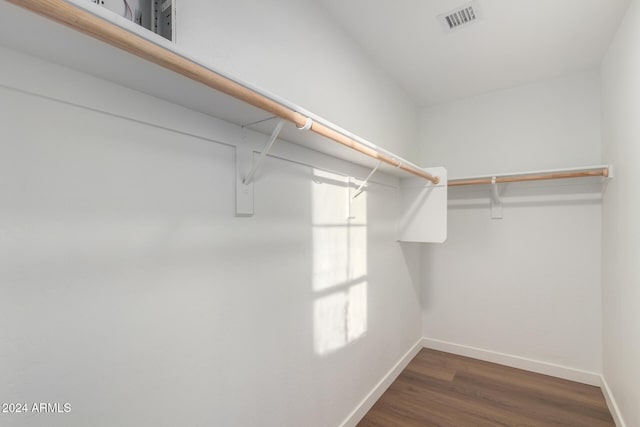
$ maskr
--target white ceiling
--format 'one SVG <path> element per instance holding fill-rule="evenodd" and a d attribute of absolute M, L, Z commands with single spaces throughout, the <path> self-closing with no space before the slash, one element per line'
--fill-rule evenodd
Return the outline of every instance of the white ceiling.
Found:
<path fill-rule="evenodd" d="M 462 0 L 315 0 L 325 6 L 329 12 L 378 64 L 421 106 L 428 106 L 499 89 L 589 69 L 598 66 L 629 4 L 629 0 L 477 0 L 483 17 L 478 22 L 453 32 L 446 32 L 435 17 L 469 1 Z"/>

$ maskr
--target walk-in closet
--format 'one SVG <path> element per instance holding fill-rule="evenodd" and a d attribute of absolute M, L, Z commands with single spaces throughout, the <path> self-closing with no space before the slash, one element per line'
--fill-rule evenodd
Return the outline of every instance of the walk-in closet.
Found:
<path fill-rule="evenodd" d="M 595 426 L 640 427 L 640 197 L 632 167 L 640 158 L 640 0 L 164 0 L 0 0 L 0 427 L 177 427 L 384 427 Z"/>

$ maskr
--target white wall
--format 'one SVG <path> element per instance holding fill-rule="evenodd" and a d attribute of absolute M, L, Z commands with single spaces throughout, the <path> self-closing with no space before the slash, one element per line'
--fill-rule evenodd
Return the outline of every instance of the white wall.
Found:
<path fill-rule="evenodd" d="M 417 108 L 407 95 L 381 71 L 328 15 L 326 11 L 313 2 L 296 0 L 234 0 L 203 2 L 177 1 L 177 43 L 184 49 L 206 59 L 220 69 L 277 94 L 409 160 L 417 161 Z"/>
<path fill-rule="evenodd" d="M 604 159 L 615 166 L 615 178 L 608 187 L 603 204 L 603 313 L 604 375 L 628 427 L 640 425 L 640 326 L 640 273 L 638 269 L 638 261 L 640 254 L 640 194 L 638 190 L 637 163 L 640 158 L 640 58 L 640 2 L 634 0 L 603 62 L 602 78 L 603 88 L 604 135 L 603 139 Z"/>
<path fill-rule="evenodd" d="M 1 415 L 2 426 L 141 426 L 334 426 L 340 424 L 420 336 L 420 303 L 403 250 L 394 240 L 399 194 L 391 186 L 375 185 L 355 204 L 356 219 L 347 224 L 344 179 L 301 164 L 269 158 L 257 179 L 254 218 L 234 218 L 234 146 L 242 139 L 240 128 L 100 80 L 1 49 L 2 62 L 12 66 L 0 68 L 0 127 L 4 132 L 0 148 L 0 296 L 0 400 L 4 402 L 70 402 L 73 412 L 62 415 Z M 296 159 L 365 177 L 367 170 L 305 150 Z M 283 143 L 278 145 L 279 156 L 301 151 Z M 249 133 L 248 138 L 258 148 L 265 136 Z"/>
<path fill-rule="evenodd" d="M 490 357 L 495 360 L 588 382 L 595 382 L 601 369 L 601 350 L 600 249 L 601 209 L 597 183 L 596 189 L 573 182 L 570 188 L 565 184 L 512 184 L 505 188 L 503 219 L 490 220 L 489 189 L 449 189 L 449 236 L 446 244 L 426 246 L 423 256 L 423 332 L 425 337 L 457 345 L 444 347 L 469 352 L 476 357 Z M 600 164 L 600 118 L 599 77 L 595 71 L 492 93 L 428 109 L 422 113 L 422 162 L 446 165 L 450 177 Z"/>
<path fill-rule="evenodd" d="M 601 152 L 600 109 L 598 74 L 594 71 L 494 92 L 426 109 L 421 116 L 421 163 L 447 166 L 450 178 L 472 175 L 582 166 L 600 162 Z"/>

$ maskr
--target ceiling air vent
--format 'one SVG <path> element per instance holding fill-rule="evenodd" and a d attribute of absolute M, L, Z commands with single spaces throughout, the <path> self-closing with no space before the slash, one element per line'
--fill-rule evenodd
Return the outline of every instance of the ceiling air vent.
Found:
<path fill-rule="evenodd" d="M 446 31 L 453 31 L 477 21 L 480 17 L 480 12 L 477 1 L 471 1 L 449 12 L 438 15 L 438 19 L 442 24 Z"/>

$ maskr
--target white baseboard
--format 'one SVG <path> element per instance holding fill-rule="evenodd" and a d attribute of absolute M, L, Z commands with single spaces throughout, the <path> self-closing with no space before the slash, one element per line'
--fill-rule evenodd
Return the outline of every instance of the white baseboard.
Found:
<path fill-rule="evenodd" d="M 611 390 L 608 385 L 604 376 L 601 376 L 601 389 L 605 398 L 607 405 L 617 427 L 626 427 L 626 423 L 625 423 Z"/>
<path fill-rule="evenodd" d="M 412 347 L 387 373 L 376 385 L 373 389 L 339 427 L 355 427 L 387 389 L 406 367 L 409 363 L 418 353 L 423 347 L 422 339 L 420 339 Z"/>
<path fill-rule="evenodd" d="M 600 374 L 536 360 L 493 351 L 424 337 L 422 343 L 424 347 L 469 357 L 529 371 L 569 380 L 599 387 L 602 383 Z"/>

